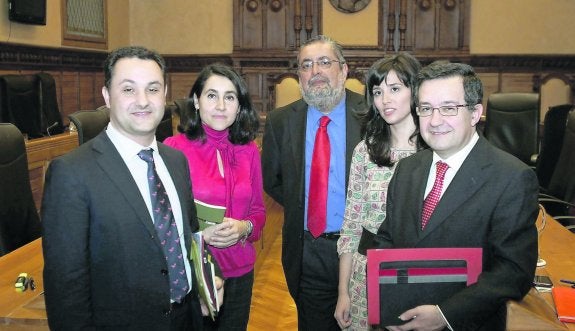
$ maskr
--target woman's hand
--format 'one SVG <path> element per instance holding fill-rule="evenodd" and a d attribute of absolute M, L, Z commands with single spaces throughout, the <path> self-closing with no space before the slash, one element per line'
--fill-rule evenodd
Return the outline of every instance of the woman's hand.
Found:
<path fill-rule="evenodd" d="M 334 316 L 338 323 L 341 329 L 347 328 L 351 325 L 350 310 L 351 302 L 348 293 L 343 293 L 345 294 L 340 293 L 338 297 L 336 308 Z"/>
<path fill-rule="evenodd" d="M 203 234 L 205 242 L 210 245 L 219 248 L 225 248 L 235 244 L 241 239 L 245 238 L 249 227 L 248 225 L 248 221 L 243 221 L 225 217 L 222 223 L 210 226 L 203 230 Z"/>

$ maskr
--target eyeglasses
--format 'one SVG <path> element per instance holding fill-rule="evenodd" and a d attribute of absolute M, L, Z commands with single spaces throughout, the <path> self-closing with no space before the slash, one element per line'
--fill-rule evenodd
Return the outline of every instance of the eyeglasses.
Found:
<path fill-rule="evenodd" d="M 326 57 L 322 57 L 324 58 L 321 58 L 317 61 L 308 60 L 304 60 L 299 66 L 299 70 L 306 72 L 312 70 L 314 64 L 317 64 L 319 68 L 324 69 L 329 69 L 331 66 L 333 62 L 342 63 L 342 64 L 346 62 L 344 62 L 336 60 L 332 60 Z"/>
<path fill-rule="evenodd" d="M 434 110 L 437 109 L 439 113 L 443 116 L 456 116 L 458 113 L 458 109 L 461 107 L 466 107 L 470 106 L 466 104 L 462 104 L 460 105 L 452 105 L 436 107 L 426 106 L 421 106 L 421 105 L 416 107 L 416 114 L 421 117 L 425 117 L 430 116 L 432 115 Z"/>

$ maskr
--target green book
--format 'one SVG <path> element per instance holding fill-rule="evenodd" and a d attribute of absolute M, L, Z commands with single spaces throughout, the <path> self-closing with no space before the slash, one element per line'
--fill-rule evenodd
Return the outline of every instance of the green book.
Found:
<path fill-rule="evenodd" d="M 207 227 L 213 225 L 218 224 L 222 222 L 226 211 L 226 207 L 208 204 L 199 200 L 195 199 L 194 200 L 196 206 L 197 218 L 198 218 L 200 231 L 203 231 Z"/>

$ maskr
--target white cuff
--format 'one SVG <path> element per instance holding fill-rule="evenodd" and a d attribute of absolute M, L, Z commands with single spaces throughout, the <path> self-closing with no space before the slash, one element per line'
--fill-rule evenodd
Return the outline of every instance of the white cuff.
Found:
<path fill-rule="evenodd" d="M 443 319 L 447 325 L 447 327 L 450 331 L 454 331 L 450 324 L 449 323 L 449 322 L 445 317 L 440 308 L 437 304 L 436 307 L 440 314 Z"/>

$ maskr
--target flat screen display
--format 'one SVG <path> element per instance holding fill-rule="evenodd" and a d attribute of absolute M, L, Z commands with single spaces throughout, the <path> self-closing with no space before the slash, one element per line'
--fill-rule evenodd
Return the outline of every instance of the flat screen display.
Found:
<path fill-rule="evenodd" d="M 46 0 L 8 0 L 9 6 L 9 20 L 12 21 L 27 24 L 46 25 Z"/>

